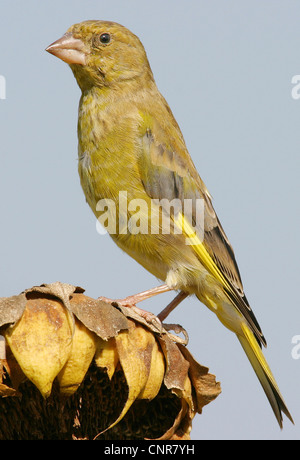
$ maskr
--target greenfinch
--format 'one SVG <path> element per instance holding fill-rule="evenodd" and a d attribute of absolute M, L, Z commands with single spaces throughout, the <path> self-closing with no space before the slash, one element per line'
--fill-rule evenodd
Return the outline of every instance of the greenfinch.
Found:
<path fill-rule="evenodd" d="M 64 36 L 49 46 L 46 50 L 69 64 L 82 92 L 79 106 L 78 129 L 78 166 L 81 183 L 87 201 L 98 220 L 105 214 L 105 220 L 110 222 L 110 234 L 118 246 L 164 283 L 155 293 L 173 289 L 179 291 L 181 298 L 193 294 L 213 312 L 225 326 L 236 334 L 253 367 L 270 403 L 280 427 L 282 427 L 282 412 L 293 421 L 261 349 L 266 343 L 264 336 L 244 293 L 242 282 L 232 247 L 216 215 L 209 192 L 199 175 L 188 152 L 182 133 L 167 103 L 158 90 L 143 46 L 138 37 L 122 26 L 114 22 L 90 20 L 71 26 Z M 162 218 L 169 215 L 169 228 L 162 224 Z"/>

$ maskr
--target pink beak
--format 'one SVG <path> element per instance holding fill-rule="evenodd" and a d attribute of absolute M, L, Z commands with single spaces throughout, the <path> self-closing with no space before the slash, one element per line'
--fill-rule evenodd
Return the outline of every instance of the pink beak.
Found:
<path fill-rule="evenodd" d="M 46 51 L 50 53 L 59 58 L 65 62 L 69 64 L 75 64 L 86 65 L 86 57 L 85 46 L 82 40 L 75 38 L 71 33 L 67 33 L 46 48 Z"/>

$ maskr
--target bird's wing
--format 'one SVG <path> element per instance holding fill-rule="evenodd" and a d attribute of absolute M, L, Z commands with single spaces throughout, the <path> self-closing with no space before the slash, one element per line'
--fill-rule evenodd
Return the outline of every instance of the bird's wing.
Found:
<path fill-rule="evenodd" d="M 176 223 L 181 226 L 183 232 L 189 235 L 195 233 L 194 228 L 196 223 L 196 199 L 202 199 L 204 203 L 204 228 L 202 228 L 202 239 L 196 236 L 191 244 L 203 266 L 222 284 L 224 291 L 233 304 L 246 319 L 259 343 L 266 345 L 262 332 L 245 296 L 239 271 L 231 245 L 219 221 L 212 204 L 211 197 L 196 169 L 188 152 L 180 132 L 176 129 L 177 136 L 172 138 L 158 123 L 152 121 L 151 126 L 147 128 L 142 138 L 142 147 L 138 163 L 142 182 L 146 192 L 151 198 L 160 200 L 164 198 L 169 200 L 178 199 L 183 203 L 185 198 L 193 201 L 191 217 L 181 214 L 177 219 Z"/>

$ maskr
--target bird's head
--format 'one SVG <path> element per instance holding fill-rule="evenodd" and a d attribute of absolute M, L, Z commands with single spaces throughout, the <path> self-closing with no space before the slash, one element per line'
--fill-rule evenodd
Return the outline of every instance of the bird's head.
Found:
<path fill-rule="evenodd" d="M 135 79 L 141 77 L 150 77 L 152 80 L 152 74 L 148 60 L 143 46 L 138 37 L 124 27 L 116 23 L 108 21 L 103 21 L 89 20 L 71 26 L 61 38 L 50 45 L 45 50 L 69 64 L 81 89 L 84 90 L 94 86 L 110 86 L 120 82 Z"/>

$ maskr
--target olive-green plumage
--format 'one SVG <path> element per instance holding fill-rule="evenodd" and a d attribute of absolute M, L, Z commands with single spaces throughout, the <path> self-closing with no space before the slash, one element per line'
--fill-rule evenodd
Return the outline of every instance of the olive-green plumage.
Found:
<path fill-rule="evenodd" d="M 70 28 L 64 37 L 48 47 L 49 51 L 69 64 L 82 91 L 79 108 L 78 129 L 78 151 L 80 180 L 88 203 L 97 217 L 102 214 L 96 207 L 100 199 L 112 200 L 116 207 L 116 216 L 126 223 L 137 210 L 124 210 L 119 204 L 119 193 L 126 191 L 128 201 L 141 200 L 155 213 L 162 214 L 161 208 L 154 200 L 192 200 L 192 213 L 171 214 L 172 222 L 168 233 L 150 231 L 152 214 L 148 212 L 139 212 L 140 225 L 149 228 L 148 232 L 134 234 L 127 232 L 116 221 L 116 232 L 111 236 L 119 246 L 154 275 L 173 288 L 190 294 L 194 294 L 215 313 L 226 327 L 236 333 L 266 393 L 279 424 L 282 425 L 282 411 L 292 420 L 260 348 L 265 342 L 262 332 L 245 296 L 233 250 L 213 208 L 210 195 L 194 166 L 179 127 L 166 101 L 157 89 L 145 51 L 139 39 L 126 28 L 116 23 L 105 21 L 85 21 Z M 196 237 L 192 244 L 186 244 L 186 238 L 196 221 L 196 200 L 203 200 L 204 228 L 198 229 L 203 238 Z"/>

